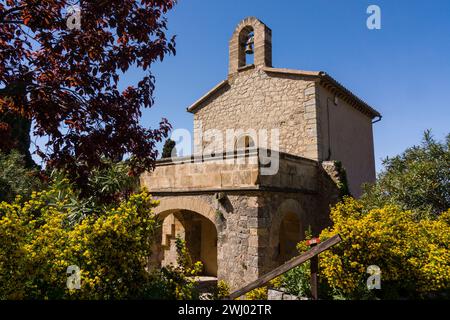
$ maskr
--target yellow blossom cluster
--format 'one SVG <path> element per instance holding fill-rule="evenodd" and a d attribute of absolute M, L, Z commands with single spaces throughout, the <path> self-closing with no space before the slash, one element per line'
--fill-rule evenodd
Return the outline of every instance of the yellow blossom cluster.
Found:
<path fill-rule="evenodd" d="M 268 296 L 268 288 L 267 286 L 263 286 L 252 290 L 250 292 L 246 293 L 245 298 L 247 300 L 267 300 Z"/>
<path fill-rule="evenodd" d="M 381 291 L 388 288 L 412 295 L 424 295 L 450 289 L 450 210 L 443 213 L 438 218 L 417 220 L 410 211 L 404 211 L 394 206 L 385 206 L 381 208 L 365 211 L 362 204 L 358 200 L 348 197 L 331 209 L 331 216 L 333 226 L 323 231 L 320 236 L 323 240 L 338 233 L 344 241 L 320 255 L 320 273 L 335 290 L 350 296 L 355 292 L 366 286 L 366 281 L 369 276 L 366 272 L 369 265 L 377 265 L 381 270 Z"/>
<path fill-rule="evenodd" d="M 158 225 L 152 209 L 159 204 L 146 191 L 130 196 L 128 200 L 123 202 L 116 208 L 108 211 L 99 216 L 89 216 L 79 223 L 73 226 L 67 223 L 68 210 L 67 205 L 71 191 L 66 189 L 63 196 L 57 187 L 48 190 L 32 194 L 30 200 L 22 203 L 20 197 L 13 203 L 0 202 L 0 299 L 19 299 L 30 298 L 44 299 L 67 298 L 100 299 L 138 296 L 143 284 L 147 281 L 150 275 L 146 270 L 153 234 Z M 74 265 L 79 267 L 81 272 L 81 289 L 72 291 L 67 288 L 67 268 Z"/>

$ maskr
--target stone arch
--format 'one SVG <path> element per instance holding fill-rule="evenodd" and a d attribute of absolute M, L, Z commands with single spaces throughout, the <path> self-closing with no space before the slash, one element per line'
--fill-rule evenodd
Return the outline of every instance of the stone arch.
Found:
<path fill-rule="evenodd" d="M 213 276 L 217 276 L 218 270 L 218 231 L 216 221 L 216 215 L 215 211 L 209 203 L 198 198 L 184 197 L 172 197 L 168 198 L 163 198 L 159 206 L 155 208 L 155 213 L 163 223 L 156 235 L 155 243 L 152 249 L 152 256 L 149 263 L 159 266 L 172 264 L 176 264 L 176 253 L 175 240 L 179 236 L 186 241 L 187 248 L 191 255 L 193 261 L 202 261 L 204 266 L 204 275 Z"/>
<path fill-rule="evenodd" d="M 172 213 L 181 210 L 185 210 L 195 212 L 203 216 L 211 221 L 217 228 L 216 219 L 216 210 L 207 202 L 196 197 L 182 197 L 170 197 L 162 199 L 160 203 L 154 210 L 155 214 L 159 216 L 162 219 L 166 217 Z"/>
<path fill-rule="evenodd" d="M 305 227 L 305 212 L 298 201 L 294 199 L 287 199 L 282 202 L 272 219 L 269 241 L 269 246 L 272 253 L 272 260 L 280 264 L 296 255 L 295 246 L 296 243 L 304 239 Z M 283 244 L 282 241 L 286 241 Z"/>
<path fill-rule="evenodd" d="M 252 134 L 245 133 L 236 138 L 234 150 L 236 151 L 244 149 L 242 150 L 245 150 L 255 148 L 256 146 L 255 140 Z"/>
<path fill-rule="evenodd" d="M 253 43 L 252 45 L 254 49 L 254 30 L 252 26 L 246 26 L 241 29 L 241 30 L 238 36 L 239 41 L 238 54 L 239 58 L 238 63 L 238 67 L 240 68 L 254 63 L 249 63 L 248 57 L 249 59 L 249 57 L 246 51 L 245 51 L 247 43 L 250 39 L 251 38 L 253 39 Z"/>
<path fill-rule="evenodd" d="M 245 46 L 248 36 L 252 31 L 254 34 L 254 66 L 265 66 L 272 67 L 272 50 L 271 29 L 266 26 L 263 22 L 254 17 L 247 17 L 240 22 L 233 33 L 229 46 L 229 75 L 238 72 L 240 68 L 246 65 Z"/>

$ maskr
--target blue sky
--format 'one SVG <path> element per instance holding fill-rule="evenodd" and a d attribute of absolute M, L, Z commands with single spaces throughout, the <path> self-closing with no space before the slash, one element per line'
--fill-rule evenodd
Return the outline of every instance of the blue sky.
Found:
<path fill-rule="evenodd" d="M 272 29 L 273 41 L 273 67 L 326 71 L 360 97 L 376 108 L 383 116 L 383 120 L 374 125 L 375 153 L 378 172 L 381 167 L 381 159 L 401 152 L 407 147 L 419 143 L 423 132 L 427 128 L 432 129 L 436 138 L 441 139 L 449 132 L 450 114 L 450 0 L 415 1 L 411 0 L 388 0 L 384 1 L 344 0 L 180 0 L 174 10 L 168 14 L 169 35 L 177 35 L 177 54 L 151 67 L 156 79 L 156 102 L 154 107 L 144 112 L 142 123 L 147 126 L 155 126 L 162 116 L 168 118 L 174 128 L 185 128 L 192 130 L 192 115 L 186 112 L 186 108 L 219 82 L 227 77 L 228 57 L 228 42 L 236 25 L 246 16 L 256 16 Z M 373 3 L 381 7 L 382 30 L 370 30 L 366 28 L 367 7 Z M 122 83 L 127 85 L 135 83 L 142 74 L 133 70 L 122 78 Z"/>

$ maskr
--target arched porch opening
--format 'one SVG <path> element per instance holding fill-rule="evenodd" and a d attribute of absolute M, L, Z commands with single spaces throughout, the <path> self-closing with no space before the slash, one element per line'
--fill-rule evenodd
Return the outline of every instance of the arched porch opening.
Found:
<path fill-rule="evenodd" d="M 284 263 L 299 254 L 295 246 L 301 241 L 304 240 L 304 235 L 306 223 L 304 210 L 296 199 L 285 199 L 280 205 L 272 218 L 269 246 L 270 248 L 272 260 L 271 267 L 275 267 Z"/>
<path fill-rule="evenodd" d="M 171 264 L 176 265 L 177 261 L 176 239 L 179 238 L 185 241 L 187 249 L 191 257 L 192 262 L 201 261 L 204 267 L 202 275 L 212 276 L 217 277 L 217 231 L 215 226 L 210 220 L 195 212 L 186 210 L 180 210 L 170 214 L 163 220 L 162 225 L 161 243 L 162 247 L 161 265 L 166 266 Z"/>
<path fill-rule="evenodd" d="M 289 212 L 285 214 L 285 215 L 280 224 L 280 228 L 278 246 L 278 263 L 281 264 L 298 255 L 298 250 L 297 252 L 296 246 L 303 238 L 302 228 L 300 220 L 297 215 L 293 212 Z"/>
<path fill-rule="evenodd" d="M 171 197 L 160 199 L 160 205 L 155 208 L 155 212 L 162 225 L 157 232 L 152 249 L 152 255 L 149 260 L 150 266 L 166 266 L 171 264 L 176 265 L 177 261 L 176 240 L 178 237 L 185 241 L 187 250 L 191 256 L 193 262 L 202 261 L 204 268 L 202 275 L 217 277 L 218 269 L 218 232 L 215 222 L 216 214 L 214 208 L 208 203 L 200 199 L 192 197 Z"/>

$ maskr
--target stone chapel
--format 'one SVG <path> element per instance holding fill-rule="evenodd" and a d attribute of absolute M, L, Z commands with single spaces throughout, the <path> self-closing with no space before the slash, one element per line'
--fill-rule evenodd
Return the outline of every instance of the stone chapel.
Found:
<path fill-rule="evenodd" d="M 150 262 L 165 265 L 176 262 L 175 238 L 180 237 L 185 240 L 192 258 L 203 262 L 205 275 L 226 281 L 234 290 L 252 281 L 296 255 L 296 243 L 303 239 L 308 227 L 316 235 L 329 224 L 329 207 L 337 201 L 345 186 L 353 196 L 361 195 L 361 184 L 375 181 L 374 150 L 372 124 L 382 118 L 378 112 L 325 72 L 284 69 L 272 67 L 272 30 L 253 16 L 240 21 L 229 42 L 229 62 L 228 77 L 186 109 L 194 117 L 194 152 L 192 156 L 158 160 L 154 170 L 141 175 L 141 183 L 161 202 L 155 211 L 163 222 Z M 274 129 L 276 141 L 262 141 L 258 133 L 267 131 L 267 140 L 271 140 Z M 208 140 L 208 132 L 218 133 L 227 138 Z M 235 131 L 231 138 L 224 134 L 231 129 Z"/>

